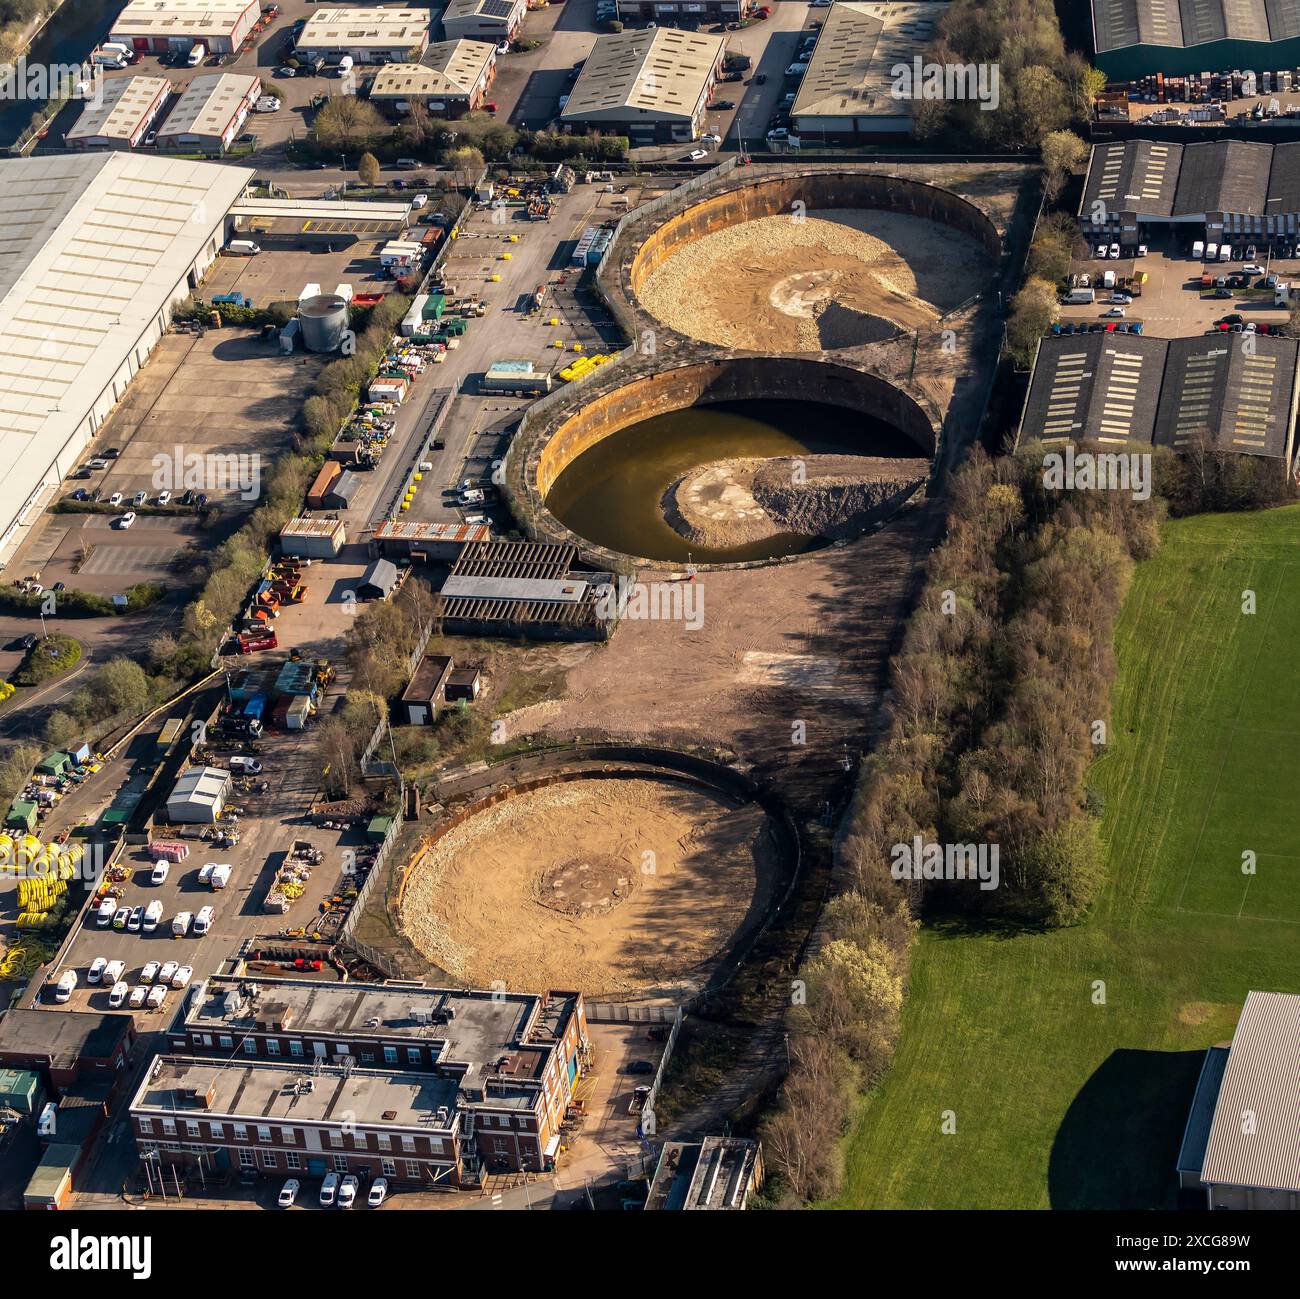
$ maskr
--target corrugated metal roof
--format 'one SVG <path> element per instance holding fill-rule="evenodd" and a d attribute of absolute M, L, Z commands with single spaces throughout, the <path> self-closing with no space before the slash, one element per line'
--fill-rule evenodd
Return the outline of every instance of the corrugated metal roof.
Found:
<path fill-rule="evenodd" d="M 119 151 L 0 160 L 0 462 L 7 468 L 0 482 L 0 534 L 5 531 L 46 479 L 59 480 L 54 464 L 96 401 L 124 365 L 151 321 L 164 309 L 254 173 L 247 168 L 142 156 Z"/>
<path fill-rule="evenodd" d="M 228 73 L 201 75 L 189 83 L 158 133 L 160 141 L 183 134 L 220 137 L 228 130 L 244 104 L 254 101 L 260 89 L 260 80 L 252 76 Z"/>
<path fill-rule="evenodd" d="M 371 87 L 371 98 L 402 98 L 410 96 L 443 97 L 467 97 L 473 94 L 494 63 L 497 47 L 488 41 L 461 39 L 439 42 L 430 46 L 418 63 L 397 63 L 385 65 L 376 75 Z"/>
<path fill-rule="evenodd" d="M 1300 0 L 1093 0 L 1093 22 L 1097 52 L 1102 53 L 1141 44 L 1177 49 L 1223 40 L 1263 43 L 1287 39 L 1300 33 Z"/>
<path fill-rule="evenodd" d="M 300 49 L 316 49 L 387 48 L 404 45 L 410 48 L 427 44 L 431 19 L 429 10 L 381 8 L 368 9 L 348 8 L 317 9 L 308 19 L 296 43 Z"/>
<path fill-rule="evenodd" d="M 924 53 L 934 40 L 939 20 L 948 7 L 947 3 L 840 3 L 831 6 L 790 113 L 795 117 L 897 115 L 911 112 L 911 103 L 892 94 L 895 65 L 910 65 L 913 58 Z"/>
<path fill-rule="evenodd" d="M 1202 1181 L 1211 1184 L 1300 1191 L 1300 1128 L 1297 1124 L 1300 1095 L 1300 995 L 1253 991 L 1248 994 L 1233 1038 L 1204 1161 Z"/>
<path fill-rule="evenodd" d="M 1174 216 L 1224 212 L 1263 215 L 1267 203 L 1272 162 L 1272 145 L 1247 141 L 1217 141 L 1184 147 L 1173 211 Z"/>
<path fill-rule="evenodd" d="M 1080 212 L 1086 219 L 1093 216 L 1096 204 L 1103 204 L 1108 212 L 1122 213 L 1129 212 L 1148 217 L 1167 217 L 1172 214 L 1184 149 L 1181 144 L 1141 140 L 1097 146 L 1093 149 Z"/>
<path fill-rule="evenodd" d="M 138 36 L 230 37 L 247 13 L 250 25 L 256 18 L 261 0 L 130 0 L 112 26 L 111 33 Z"/>
<path fill-rule="evenodd" d="M 561 120 L 623 120 L 632 115 L 648 121 L 692 118 L 702 101 L 711 76 L 723 56 L 724 39 L 708 34 L 660 27 L 652 30 L 627 31 L 598 37 L 561 114 Z"/>
<path fill-rule="evenodd" d="M 68 141 L 104 139 L 108 140 L 129 141 L 147 119 L 156 113 L 170 91 L 170 84 L 166 78 L 135 75 L 109 80 L 103 89 L 102 102 L 84 109 L 76 122 L 65 134 Z"/>

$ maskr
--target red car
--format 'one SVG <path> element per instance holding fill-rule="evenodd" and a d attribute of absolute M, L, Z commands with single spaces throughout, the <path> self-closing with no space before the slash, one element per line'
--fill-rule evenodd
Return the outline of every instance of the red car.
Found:
<path fill-rule="evenodd" d="M 494 101 L 485 101 L 482 108 L 489 113 L 496 113 L 498 110 L 498 104 Z"/>

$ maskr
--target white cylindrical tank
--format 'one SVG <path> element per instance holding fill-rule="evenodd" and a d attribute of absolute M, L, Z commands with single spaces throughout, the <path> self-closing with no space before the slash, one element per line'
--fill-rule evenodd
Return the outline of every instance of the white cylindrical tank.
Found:
<path fill-rule="evenodd" d="M 300 302 L 298 316 L 301 326 L 304 345 L 310 352 L 329 353 L 339 350 L 349 325 L 348 304 L 345 298 L 335 294 L 320 294 Z"/>

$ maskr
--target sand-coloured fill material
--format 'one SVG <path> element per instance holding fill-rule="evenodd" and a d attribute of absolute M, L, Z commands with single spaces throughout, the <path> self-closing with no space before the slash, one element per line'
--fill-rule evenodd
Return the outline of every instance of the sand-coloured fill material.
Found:
<path fill-rule="evenodd" d="M 995 269 L 978 242 L 954 229 L 929 219 L 879 210 L 842 209 L 757 218 L 708 234 L 677 249 L 647 278 L 638 295 L 646 309 L 677 332 L 717 345 L 762 351 L 816 351 L 863 345 L 889 337 L 897 327 L 916 329 L 931 326 L 939 316 L 977 293 Z"/>
<path fill-rule="evenodd" d="M 400 911 L 400 926 L 416 948 L 448 974 L 474 988 L 502 983 L 511 990 L 579 989 L 589 996 L 638 994 L 703 982 L 746 918 L 759 915 L 777 876 L 776 847 L 764 813 L 756 805 L 738 805 L 705 789 L 672 781 L 633 778 L 582 779 L 520 793 L 474 815 L 433 842 L 411 867 Z"/>

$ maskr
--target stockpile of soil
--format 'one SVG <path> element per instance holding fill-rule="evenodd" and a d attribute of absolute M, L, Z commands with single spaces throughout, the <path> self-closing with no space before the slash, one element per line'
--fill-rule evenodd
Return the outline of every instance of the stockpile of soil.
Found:
<path fill-rule="evenodd" d="M 586 995 L 631 995 L 701 980 L 737 930 L 755 899 L 766 899 L 776 872 L 775 847 L 762 810 L 753 805 L 737 806 L 702 789 L 647 778 L 580 780 L 521 793 L 481 812 L 434 841 L 411 868 L 400 912 L 401 930 L 425 957 L 468 986 L 487 987 L 499 981 L 511 990 L 579 987 Z"/>
<path fill-rule="evenodd" d="M 922 218 L 876 210 L 845 209 L 759 218 L 711 233 L 676 250 L 647 280 L 638 295 L 646 309 L 678 332 L 718 345 L 753 350 L 812 351 L 865 344 L 888 336 L 896 325 L 910 330 L 928 326 L 941 314 L 978 291 L 994 269 L 977 242 L 945 225 Z"/>
<path fill-rule="evenodd" d="M 784 533 L 834 540 L 855 535 L 886 516 L 929 477 L 928 460 L 811 454 L 807 456 L 724 460 L 697 468 L 673 483 L 663 498 L 664 515 L 671 526 L 694 544 L 715 548 L 735 546 Z"/>

